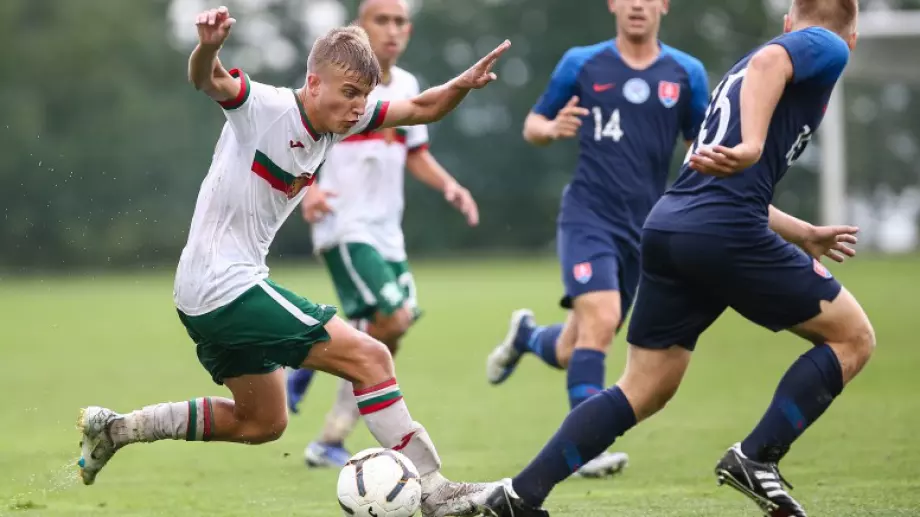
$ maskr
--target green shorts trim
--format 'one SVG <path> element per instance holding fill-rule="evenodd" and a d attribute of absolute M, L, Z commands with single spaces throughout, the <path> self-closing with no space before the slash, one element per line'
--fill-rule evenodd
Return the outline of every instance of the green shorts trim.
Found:
<path fill-rule="evenodd" d="M 364 243 L 343 243 L 322 253 L 323 260 L 330 274 L 344 313 L 350 319 L 372 319 L 377 312 L 389 316 L 407 304 L 417 320 L 421 313 L 418 308 L 414 278 L 406 261 L 388 261 L 371 245 Z"/>
<path fill-rule="evenodd" d="M 336 307 L 315 304 L 267 279 L 250 288 L 228 305 L 202 315 L 190 316 L 178 311 L 180 319 L 195 343 L 198 359 L 217 384 L 223 384 L 224 379 L 246 375 L 270 373 L 284 366 L 295 368 L 301 367 L 314 343 L 327 341 L 331 338 L 323 326 L 336 314 Z"/>

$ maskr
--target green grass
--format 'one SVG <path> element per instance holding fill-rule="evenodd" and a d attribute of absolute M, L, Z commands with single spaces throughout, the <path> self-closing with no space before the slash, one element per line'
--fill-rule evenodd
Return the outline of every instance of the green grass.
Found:
<path fill-rule="evenodd" d="M 284 438 L 264 446 L 170 442 L 123 449 L 92 488 L 76 482 L 77 433 L 73 427 L 80 406 L 99 403 L 123 412 L 153 402 L 227 393 L 204 373 L 171 305 L 172 277 L 167 274 L 19 280 L 0 278 L 0 310 L 2 325 L 0 394 L 0 515 L 71 516 L 338 516 L 334 495 L 336 471 L 308 471 L 302 464 L 302 447 L 317 434 L 333 395 L 335 379 L 319 376 L 300 416 L 293 417 Z M 484 357 L 505 331 L 510 309 L 529 304 L 544 323 L 564 316 L 556 306 L 560 282 L 555 264 L 545 260 L 417 263 L 416 275 L 425 316 L 408 337 L 398 362 L 398 376 L 414 417 L 430 429 L 450 478 L 486 480 L 512 475 L 527 463 L 556 428 L 566 412 L 565 377 L 528 357 L 508 385 L 493 389 L 484 380 Z M 796 445 L 784 463 L 784 472 L 811 516 L 920 516 L 920 401 L 917 283 L 920 259 L 909 257 L 900 259 L 864 258 L 833 270 L 862 302 L 877 328 L 879 348 L 866 370 Z M 781 373 L 806 347 L 792 336 L 771 334 L 727 313 L 703 338 L 681 392 L 665 411 L 627 435 L 615 447 L 630 452 L 632 464 L 625 475 L 613 481 L 568 480 L 558 487 L 546 504 L 554 516 L 758 516 L 750 503 L 729 489 L 716 487 L 711 469 L 726 447 L 744 436 L 760 416 Z M 278 269 L 275 280 L 317 301 L 334 302 L 331 286 L 322 271 L 314 267 Z M 623 364 L 623 341 L 618 339 L 608 361 L 608 381 L 614 381 Z M 374 444 L 363 426 L 348 444 L 354 451 Z"/>

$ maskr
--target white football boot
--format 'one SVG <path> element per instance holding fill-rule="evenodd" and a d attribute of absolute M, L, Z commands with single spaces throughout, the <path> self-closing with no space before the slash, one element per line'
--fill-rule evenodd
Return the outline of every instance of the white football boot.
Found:
<path fill-rule="evenodd" d="M 500 483 L 460 483 L 450 481 L 438 472 L 434 472 L 421 478 L 422 493 L 421 502 L 422 517 L 473 516 L 480 515 L 480 509 L 485 505 L 490 494 L 500 487 Z"/>
<path fill-rule="evenodd" d="M 622 472 L 628 465 L 628 456 L 626 453 L 618 452 L 613 453 L 605 451 L 584 465 L 572 475 L 585 478 L 599 478 L 613 476 Z"/>
<path fill-rule="evenodd" d="M 513 372 L 523 355 L 514 347 L 515 340 L 520 332 L 522 325 L 532 325 L 534 316 L 532 311 L 528 309 L 520 309 L 512 313 L 508 331 L 503 341 L 489 354 L 486 364 L 486 373 L 489 383 L 495 385 L 503 383 Z"/>
<path fill-rule="evenodd" d="M 111 423 L 122 416 L 109 409 L 93 406 L 81 409 L 77 425 L 82 434 L 81 445 L 81 457 L 78 462 L 81 479 L 85 485 L 92 485 L 96 477 L 101 470 L 112 457 L 118 449 L 115 444 L 110 434 Z"/>

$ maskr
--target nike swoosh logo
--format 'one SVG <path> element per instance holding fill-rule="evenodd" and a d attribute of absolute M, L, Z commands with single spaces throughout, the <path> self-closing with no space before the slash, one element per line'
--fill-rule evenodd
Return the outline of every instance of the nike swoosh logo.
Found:
<path fill-rule="evenodd" d="M 602 92 L 606 91 L 614 87 L 615 83 L 611 83 L 601 84 L 595 83 L 593 86 L 594 91 L 599 93 Z"/>

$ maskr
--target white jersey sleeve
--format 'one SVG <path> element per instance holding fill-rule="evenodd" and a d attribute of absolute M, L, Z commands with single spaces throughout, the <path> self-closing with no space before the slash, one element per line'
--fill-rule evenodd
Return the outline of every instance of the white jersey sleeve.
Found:
<path fill-rule="evenodd" d="M 231 76 L 240 80 L 241 89 L 236 98 L 218 103 L 222 108 L 237 140 L 241 143 L 246 143 L 257 141 L 265 132 L 268 128 L 290 109 L 290 92 L 262 83 L 251 81 L 247 74 L 238 69 L 234 69 L 230 71 Z"/>
<path fill-rule="evenodd" d="M 428 147 L 429 138 L 427 126 L 423 124 L 406 126 L 406 146 L 410 152 Z M 406 74 L 409 76 L 411 85 L 409 89 L 412 97 L 420 95 L 420 87 L 416 78 L 410 74 Z"/>
<path fill-rule="evenodd" d="M 339 141 L 356 134 L 369 133 L 378 129 L 382 125 L 389 107 L 390 101 L 369 100 L 366 106 L 364 114 L 352 128 L 346 133 L 341 135 L 337 135 Z"/>

